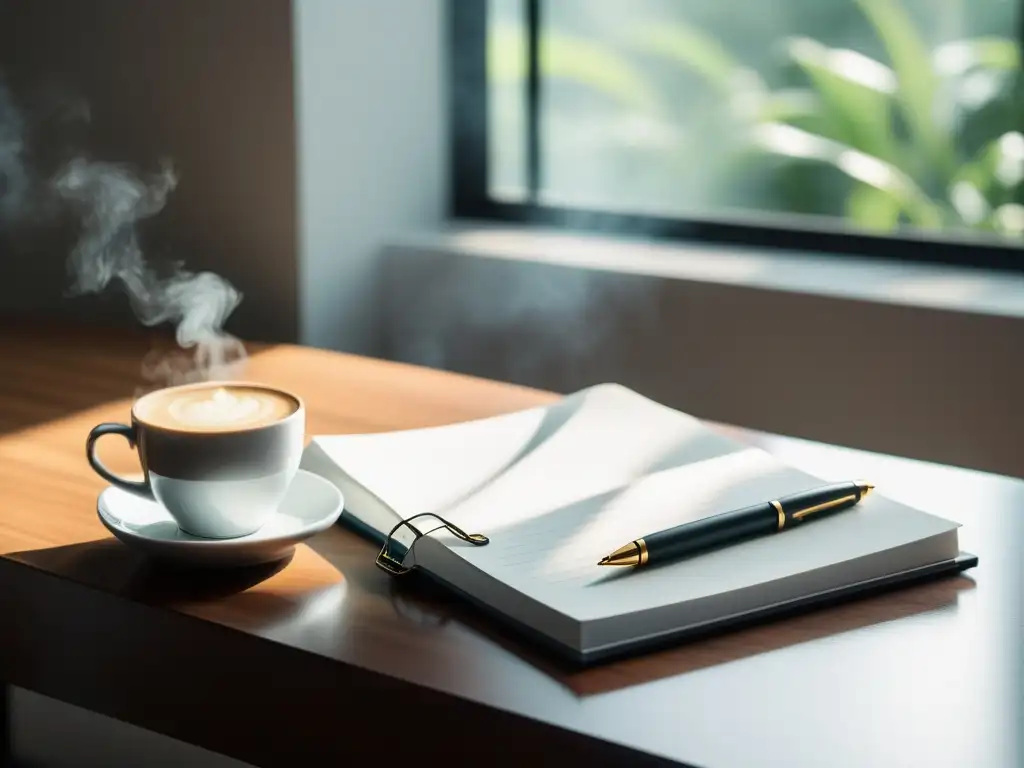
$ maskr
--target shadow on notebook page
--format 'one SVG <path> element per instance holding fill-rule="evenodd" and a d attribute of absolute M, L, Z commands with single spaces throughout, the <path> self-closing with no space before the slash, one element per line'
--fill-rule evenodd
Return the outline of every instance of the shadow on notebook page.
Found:
<path fill-rule="evenodd" d="M 599 386 L 573 395 L 550 409 L 531 436 L 501 468 L 434 511 L 460 525 L 482 530 L 490 536 L 528 521 L 533 525 L 543 524 L 543 518 L 557 514 L 586 501 L 592 506 L 600 500 L 609 503 L 652 475 L 716 460 L 731 455 L 760 450 L 710 431 L 696 420 L 681 421 L 640 446 L 625 447 L 618 443 L 587 446 L 588 456 L 578 456 L 579 438 L 573 435 L 575 417 L 585 421 L 590 409 L 601 410 L 608 390 Z M 599 468 L 606 456 L 620 456 L 607 462 L 616 476 L 604 475 Z M 445 543 L 460 548 L 461 543 L 452 538 Z M 428 534 L 441 526 L 431 526 Z"/>
<path fill-rule="evenodd" d="M 501 467 L 453 499 L 447 501 L 444 508 L 434 513 L 444 514 L 447 509 L 455 508 L 512 470 L 558 433 L 582 408 L 586 401 L 586 396 L 588 389 L 571 396 L 564 398 L 552 406 L 541 409 L 541 418 L 531 435 Z M 443 529 L 443 524 L 433 524 L 425 527 L 423 531 L 425 535 Z"/>

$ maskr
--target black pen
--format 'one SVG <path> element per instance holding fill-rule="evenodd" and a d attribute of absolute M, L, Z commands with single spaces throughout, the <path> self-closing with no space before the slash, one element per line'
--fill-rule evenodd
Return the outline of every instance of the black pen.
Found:
<path fill-rule="evenodd" d="M 863 480 L 828 485 L 740 509 L 722 513 L 651 534 L 630 542 L 600 560 L 598 565 L 624 566 L 640 566 L 665 562 L 737 543 L 754 537 L 781 532 L 809 519 L 814 519 L 821 513 L 830 513 L 853 507 L 875 487 Z"/>

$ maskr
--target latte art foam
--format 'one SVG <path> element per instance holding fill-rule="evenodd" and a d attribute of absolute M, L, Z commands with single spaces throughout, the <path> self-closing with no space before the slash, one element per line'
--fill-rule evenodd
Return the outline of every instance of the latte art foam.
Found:
<path fill-rule="evenodd" d="M 210 394 L 203 393 L 203 399 L 185 396 L 170 402 L 167 407 L 169 415 L 183 425 L 203 427 L 213 427 L 234 426 L 266 420 L 273 417 L 275 409 L 273 401 L 249 394 L 232 392 L 219 387 Z"/>
<path fill-rule="evenodd" d="M 249 386 L 210 386 L 205 387 L 164 390 L 150 394 L 136 404 L 136 412 L 143 421 L 159 426 L 175 429 L 201 432 L 243 429 L 272 424 L 297 411 L 298 403 L 283 393 Z"/>

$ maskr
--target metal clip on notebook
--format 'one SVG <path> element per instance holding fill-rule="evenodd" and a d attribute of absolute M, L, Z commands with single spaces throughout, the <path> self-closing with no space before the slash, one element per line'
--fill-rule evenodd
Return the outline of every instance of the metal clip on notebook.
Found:
<path fill-rule="evenodd" d="M 480 533 L 468 534 L 458 527 L 438 515 L 428 512 L 414 515 L 400 522 L 391 529 L 386 538 L 383 546 L 376 559 L 376 565 L 383 570 L 393 575 L 401 575 L 409 572 L 412 568 L 405 567 L 403 563 L 405 556 L 418 539 L 426 535 L 410 523 L 415 519 L 428 516 L 440 521 L 441 525 L 431 530 L 443 527 L 461 540 L 479 546 L 489 544 L 489 538 Z M 403 527 L 407 527 L 416 535 L 413 541 L 407 548 L 394 540 L 395 533 Z M 404 551 L 399 554 L 395 551 L 399 547 L 403 547 Z"/>

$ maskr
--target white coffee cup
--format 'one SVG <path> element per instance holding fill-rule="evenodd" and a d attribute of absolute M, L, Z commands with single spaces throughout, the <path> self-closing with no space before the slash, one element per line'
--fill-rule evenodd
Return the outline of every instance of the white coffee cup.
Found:
<path fill-rule="evenodd" d="M 101 423 L 90 432 L 86 446 L 88 462 L 99 475 L 121 489 L 158 502 L 167 509 L 184 532 L 205 538 L 235 538 L 258 531 L 278 508 L 298 470 L 304 443 L 305 409 L 300 397 L 280 389 L 248 382 L 208 382 L 158 390 L 138 399 L 131 410 L 131 424 Z M 144 473 L 143 481 L 128 480 L 111 473 L 96 456 L 95 443 L 105 434 L 121 434 L 138 452 Z"/>

